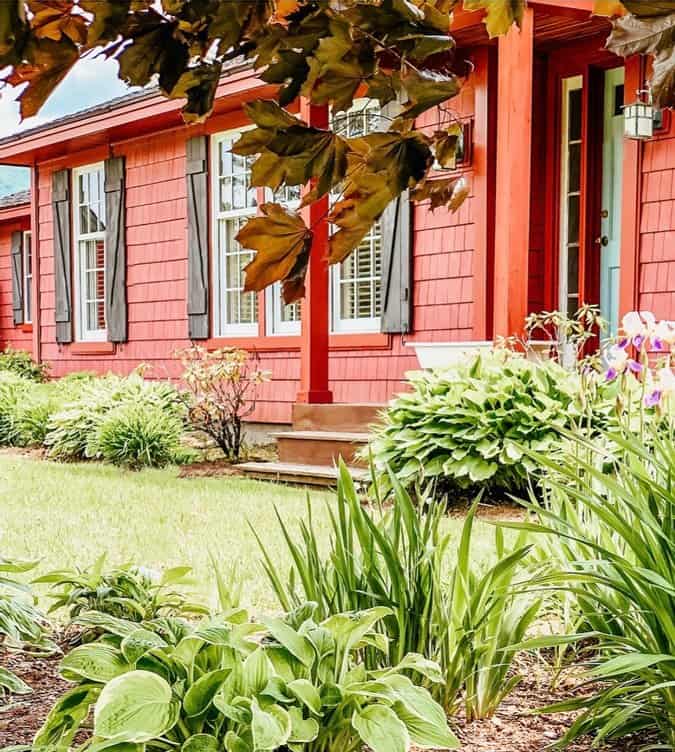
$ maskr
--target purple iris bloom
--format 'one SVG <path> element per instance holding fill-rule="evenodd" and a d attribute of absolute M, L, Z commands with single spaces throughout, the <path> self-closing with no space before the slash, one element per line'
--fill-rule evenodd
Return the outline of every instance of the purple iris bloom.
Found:
<path fill-rule="evenodd" d="M 645 336 L 643 335 L 636 335 L 633 339 L 633 343 L 636 348 L 640 349 L 645 340 Z"/>
<path fill-rule="evenodd" d="M 622 349 L 626 349 L 630 343 L 630 342 L 629 338 L 624 337 L 618 341 L 617 346 Z"/>
<path fill-rule="evenodd" d="M 638 374 L 642 372 L 643 368 L 642 364 L 632 359 L 628 359 L 627 364 L 628 367 L 633 373 Z"/>
<path fill-rule="evenodd" d="M 659 338 L 656 337 L 651 340 L 652 348 L 655 350 L 659 351 L 663 351 L 665 348 L 663 341 Z"/>
<path fill-rule="evenodd" d="M 663 394 L 660 390 L 656 390 L 645 396 L 644 402 L 647 407 L 653 407 L 659 403 Z"/>
<path fill-rule="evenodd" d="M 616 369 L 612 367 L 610 367 L 606 372 L 605 377 L 607 381 L 611 381 L 615 379 L 617 377 L 618 373 Z"/>

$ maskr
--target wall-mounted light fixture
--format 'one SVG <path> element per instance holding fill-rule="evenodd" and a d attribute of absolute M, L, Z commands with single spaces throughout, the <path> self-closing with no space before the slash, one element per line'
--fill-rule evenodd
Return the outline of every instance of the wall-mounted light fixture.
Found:
<path fill-rule="evenodd" d="M 651 92 L 648 90 L 640 90 L 636 92 L 637 100 L 633 103 L 624 106 L 624 132 L 626 137 L 635 140 L 648 140 L 653 137 L 655 128 L 659 128 L 661 124 L 661 120 L 662 116 L 661 111 L 657 110 L 652 103 Z"/>

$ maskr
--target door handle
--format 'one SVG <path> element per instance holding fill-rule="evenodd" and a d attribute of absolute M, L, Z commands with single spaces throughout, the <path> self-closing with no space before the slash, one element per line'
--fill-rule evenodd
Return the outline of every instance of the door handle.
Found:
<path fill-rule="evenodd" d="M 609 244 L 609 239 L 606 235 L 602 235 L 602 236 L 595 239 L 595 244 L 605 247 Z"/>

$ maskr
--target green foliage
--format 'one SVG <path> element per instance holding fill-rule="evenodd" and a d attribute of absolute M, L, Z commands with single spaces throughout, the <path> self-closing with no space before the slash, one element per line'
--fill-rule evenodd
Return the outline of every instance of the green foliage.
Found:
<path fill-rule="evenodd" d="M 332 532 L 329 554 L 321 556 L 322 545 L 314 529 L 311 505 L 300 527 L 300 536 L 297 540 L 279 516 L 280 526 L 294 563 L 285 583 L 280 576 L 278 567 L 259 536 L 266 571 L 283 609 L 297 608 L 306 600 L 316 602 L 323 618 L 342 610 L 357 610 L 386 606 L 390 612 L 381 620 L 378 640 L 390 646 L 385 654 L 374 640 L 364 659 L 371 669 L 406 663 L 405 656 L 413 652 L 440 664 L 440 674 L 432 684 L 425 675 L 416 678 L 428 683 L 436 699 L 451 713 L 463 701 L 469 718 L 492 716 L 502 698 L 516 686 L 520 677 L 507 678 L 515 653 L 509 648 L 522 640 L 540 605 L 528 596 L 515 596 L 510 590 L 514 578 L 520 571 L 530 548 L 520 539 L 514 549 L 507 552 L 500 532 L 495 544 L 499 560 L 493 567 L 482 568 L 471 554 L 475 506 L 464 524 L 458 556 L 451 561 L 450 584 L 444 580 L 449 536 L 441 534 L 442 504 L 416 505 L 392 474 L 392 507 L 385 512 L 364 509 L 345 466 L 341 464 L 336 507 L 333 499 L 328 503 Z"/>
<path fill-rule="evenodd" d="M 544 537 L 544 556 L 549 566 L 532 583 L 533 587 L 555 588 L 574 599 L 578 612 L 579 633 L 535 641 L 534 646 L 592 640 L 591 648 L 576 655 L 585 656 L 590 678 L 603 682 L 582 696 L 547 709 L 553 712 L 573 709 L 581 712 L 561 742 L 562 747 L 583 734 L 595 734 L 597 743 L 636 732 L 640 739 L 660 738 L 660 749 L 675 749 L 675 493 L 675 441 L 649 424 L 644 445 L 631 433 L 612 433 L 595 442 L 577 439 L 561 463 L 542 456 L 536 458 L 552 472 L 544 484 L 544 498 L 527 505 L 538 521 L 522 525 Z"/>
<path fill-rule="evenodd" d="M 562 447 L 561 430 L 587 419 L 586 410 L 580 406 L 580 378 L 551 361 L 533 362 L 504 350 L 488 355 L 480 355 L 468 362 L 446 370 L 416 373 L 411 378 L 412 391 L 398 396 L 384 414 L 382 425 L 375 429 L 372 450 L 378 468 L 390 467 L 403 483 L 441 481 L 441 490 L 469 489 L 486 486 L 499 493 L 516 491 L 525 487 L 537 465 L 526 453 L 528 449 L 549 453 Z"/>
<path fill-rule="evenodd" d="M 336 615 L 317 624 L 311 603 L 282 619 L 276 618 L 254 624 L 241 609 L 206 619 L 194 626 L 178 618 L 160 618 L 140 624 L 93 612 L 80 616 L 79 624 L 106 632 L 103 640 L 76 648 L 61 662 L 62 677 L 78 684 L 56 703 L 34 741 L 35 746 L 69 747 L 93 707 L 93 737 L 84 747 L 92 752 L 112 745 L 142 744 L 148 752 L 174 747 L 186 750 L 233 750 L 251 752 L 289 748 L 299 752 L 357 752 L 365 743 L 375 752 L 404 752 L 413 744 L 420 747 L 455 748 L 458 742 L 447 727 L 446 716 L 424 688 L 414 686 L 399 667 L 376 673 L 368 672 L 359 661 L 359 652 L 377 636 L 373 628 L 388 613 L 386 608 Z M 411 654 L 406 664 L 432 675 L 439 669 Z"/>
<path fill-rule="evenodd" d="M 33 582 L 51 585 L 50 596 L 53 600 L 49 613 L 65 608 L 70 619 L 74 621 L 82 612 L 93 611 L 138 622 L 166 615 L 175 615 L 185 613 L 207 613 L 203 607 L 188 602 L 186 595 L 177 587 L 191 584 L 189 567 L 175 567 L 160 573 L 138 566 L 126 565 L 105 569 L 106 554 L 97 559 L 93 566 L 84 570 L 76 569 L 52 571 L 38 578 Z"/>
<path fill-rule="evenodd" d="M 125 403 L 108 412 L 102 420 L 97 429 L 96 444 L 102 459 L 113 464 L 138 469 L 145 467 L 162 467 L 174 461 L 180 448 L 180 443 L 183 427 L 182 420 L 174 414 L 167 414 L 162 407 L 151 404 L 143 404 Z"/>
<path fill-rule="evenodd" d="M 13 446 L 20 443 L 21 430 L 17 420 L 19 408 L 29 392 L 32 385 L 30 381 L 10 371 L 0 371 L 0 445 Z"/>
<path fill-rule="evenodd" d="M 8 345 L 5 350 L 0 352 L 0 371 L 8 371 L 34 382 L 43 382 L 47 380 L 49 372 L 49 365 L 45 363 L 38 363 L 33 360 L 31 354 L 27 351 L 15 349 Z"/>
<path fill-rule="evenodd" d="M 107 459 L 117 463 L 137 466 L 158 461 L 165 465 L 169 454 L 177 449 L 176 430 L 185 409 L 178 391 L 168 382 L 146 380 L 138 373 L 133 373 L 126 378 L 110 374 L 102 378 L 83 382 L 77 398 L 65 404 L 62 409 L 50 418 L 44 443 L 50 456 L 61 459 L 102 458 L 105 454 Z M 161 428 L 166 430 L 165 436 L 158 436 Z M 134 419 L 132 405 L 139 416 Z"/>
<path fill-rule="evenodd" d="M 42 654 L 54 652 L 57 648 L 47 637 L 45 619 L 37 609 L 29 587 L 17 577 L 34 569 L 38 562 L 10 560 L 0 557 L 0 644 L 11 650 L 27 650 Z M 32 690 L 21 680 L 7 669 L 0 667 L 0 696 L 5 692 L 21 694 L 27 694 Z"/>

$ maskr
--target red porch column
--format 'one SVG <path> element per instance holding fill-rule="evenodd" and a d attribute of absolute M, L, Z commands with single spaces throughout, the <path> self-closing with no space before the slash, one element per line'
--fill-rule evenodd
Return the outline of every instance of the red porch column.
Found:
<path fill-rule="evenodd" d="M 306 292 L 301 308 L 300 388 L 296 400 L 301 403 L 325 404 L 333 401 L 332 393 L 329 389 L 329 284 L 328 247 L 329 230 L 327 216 L 329 204 L 327 196 L 302 210 L 305 222 L 313 230 L 314 236 L 306 278 Z M 327 128 L 329 124 L 328 106 L 315 106 L 305 99 L 301 99 L 300 116 L 305 122 L 318 128 Z"/>
<path fill-rule="evenodd" d="M 494 336 L 507 336 L 522 332 L 528 307 L 528 262 L 530 227 L 533 89 L 534 43 L 534 12 L 530 6 L 525 12 L 521 29 L 512 28 L 506 36 L 499 38 L 498 97 L 496 165 L 494 297 Z"/>

